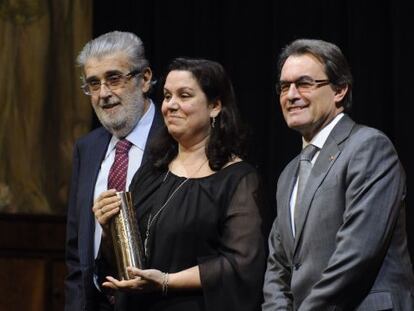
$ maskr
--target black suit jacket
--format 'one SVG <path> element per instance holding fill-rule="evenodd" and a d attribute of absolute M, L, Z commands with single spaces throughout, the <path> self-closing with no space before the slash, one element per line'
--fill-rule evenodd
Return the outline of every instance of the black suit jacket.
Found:
<path fill-rule="evenodd" d="M 95 226 L 94 217 L 92 210 L 93 202 L 94 190 L 98 174 L 109 143 L 112 136 L 105 128 L 101 127 L 91 132 L 77 141 L 74 147 L 72 176 L 67 217 L 66 242 L 66 261 L 68 272 L 65 282 L 65 311 L 94 310 L 94 291 L 95 293 L 93 278 L 94 268 L 94 230 Z M 149 134 L 143 156 L 142 164 L 148 159 L 148 143 L 155 135 L 158 130 L 163 124 L 162 118 L 156 107 L 154 119 Z"/>

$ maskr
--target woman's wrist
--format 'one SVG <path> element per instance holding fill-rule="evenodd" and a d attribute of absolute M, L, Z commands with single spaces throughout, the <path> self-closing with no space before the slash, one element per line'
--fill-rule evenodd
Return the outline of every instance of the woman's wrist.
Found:
<path fill-rule="evenodd" d="M 169 282 L 169 276 L 170 276 L 168 272 L 163 272 L 162 290 L 162 294 L 163 296 L 167 296 L 168 292 Z"/>
<path fill-rule="evenodd" d="M 168 273 L 168 279 L 162 279 L 166 281 L 166 289 L 168 292 L 175 291 L 190 290 L 201 289 L 201 283 L 198 265 L 188 269 L 173 273 Z"/>

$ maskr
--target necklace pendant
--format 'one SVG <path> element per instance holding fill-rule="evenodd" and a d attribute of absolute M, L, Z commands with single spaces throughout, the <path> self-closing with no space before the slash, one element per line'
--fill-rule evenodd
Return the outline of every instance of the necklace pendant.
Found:
<path fill-rule="evenodd" d="M 147 247 L 148 235 L 147 235 L 144 240 L 144 254 L 147 259 L 148 259 L 148 251 Z"/>
<path fill-rule="evenodd" d="M 189 176 L 178 185 L 178 186 L 171 194 L 157 212 L 156 212 L 153 217 L 151 213 L 149 216 L 146 231 L 144 242 L 144 254 L 147 260 L 148 260 L 149 257 L 148 242 L 150 235 L 150 231 L 151 227 L 155 221 L 156 221 L 160 214 L 164 209 L 172 198 L 173 198 L 175 194 L 189 179 Z M 168 171 L 164 179 L 164 182 L 167 177 L 169 172 L 169 171 Z"/>
<path fill-rule="evenodd" d="M 147 226 L 145 235 L 144 244 L 144 254 L 147 259 L 148 259 L 149 256 L 148 251 L 148 247 L 147 247 L 150 231 L 150 227 L 152 222 L 151 220 L 152 216 L 150 213 Z"/>

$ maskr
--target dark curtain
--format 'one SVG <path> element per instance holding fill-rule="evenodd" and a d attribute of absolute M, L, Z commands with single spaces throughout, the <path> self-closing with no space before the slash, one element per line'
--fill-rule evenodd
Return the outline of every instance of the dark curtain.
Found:
<path fill-rule="evenodd" d="M 149 1 L 126 0 L 121 1 L 94 0 L 94 36 L 113 30 L 133 31 L 143 40 L 156 77 L 161 78 L 164 69 L 171 59 L 179 56 L 202 57 L 216 60 L 223 64 L 230 75 L 234 84 L 243 118 L 252 128 L 251 161 L 258 167 L 264 178 L 269 203 L 274 205 L 274 195 L 277 177 L 287 162 L 299 152 L 301 146 L 300 135 L 287 128 L 281 114 L 274 86 L 276 79 L 275 70 L 277 57 L 282 47 L 294 39 L 304 37 L 323 39 L 337 44 L 348 58 L 354 77 L 354 102 L 351 116 L 355 121 L 380 129 L 388 135 L 395 145 L 407 173 L 408 185 L 408 226 L 410 249 L 414 254 L 414 211 L 410 208 L 414 201 L 411 192 L 412 187 L 413 166 L 409 161 L 414 155 L 410 148 L 409 129 L 411 120 L 410 107 L 413 103 L 411 85 L 412 74 L 414 67 L 411 46 L 412 34 L 411 11 L 403 1 L 378 1 L 374 2 L 337 0 L 305 1 L 246 1 L 226 0 L 186 1 L 182 0 L 166 1 L 157 0 Z M 159 101 L 159 96 L 154 93 L 154 97 Z"/>

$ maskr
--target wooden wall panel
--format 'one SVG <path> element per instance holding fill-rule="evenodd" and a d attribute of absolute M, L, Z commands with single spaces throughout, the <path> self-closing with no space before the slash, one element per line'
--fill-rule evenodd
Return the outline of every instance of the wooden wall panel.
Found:
<path fill-rule="evenodd" d="M 27 310 L 28 311 L 44 311 L 46 292 L 46 265 L 44 260 L 40 259 L 34 259 L 30 258 L 26 259 L 12 258 L 0 258 L 0 294 L 0 310 L 17 311 Z"/>
<path fill-rule="evenodd" d="M 61 260 L 62 261 L 57 261 L 53 263 L 53 267 L 52 269 L 53 273 L 52 284 L 52 301 L 51 310 L 55 311 L 59 311 L 64 310 L 64 279 L 66 275 L 67 272 L 65 263 Z"/>
<path fill-rule="evenodd" d="M 62 311 L 64 304 L 64 278 L 66 274 L 66 269 L 64 259 L 65 237 L 65 218 L 61 216 L 17 215 L 0 214 L 0 311 Z"/>

